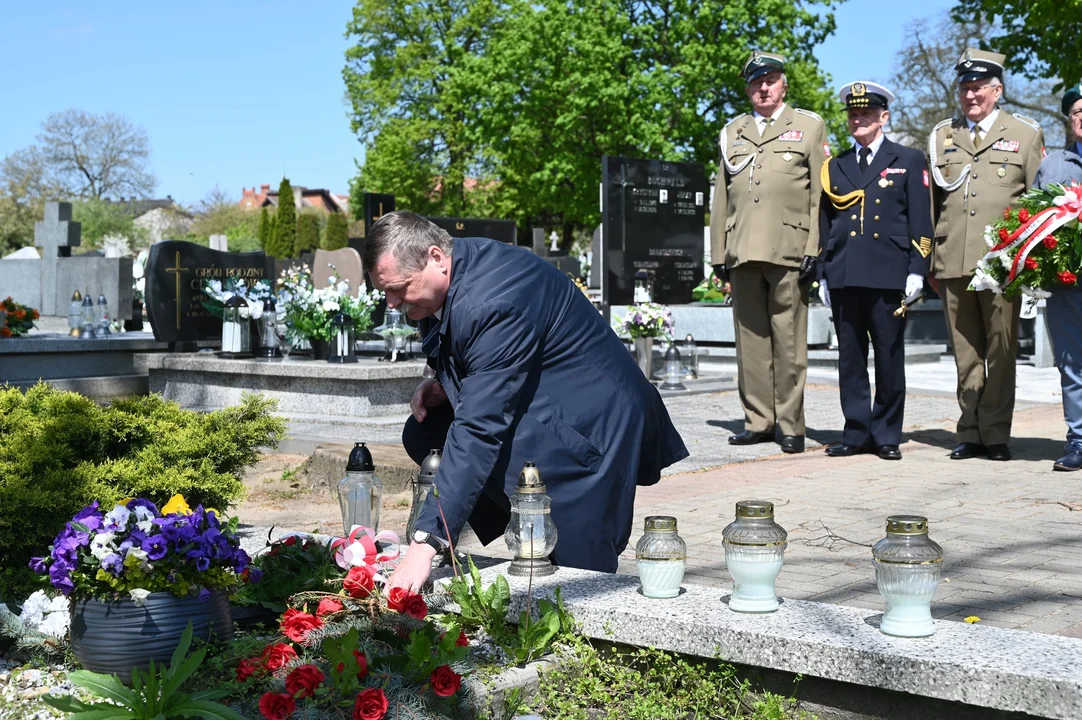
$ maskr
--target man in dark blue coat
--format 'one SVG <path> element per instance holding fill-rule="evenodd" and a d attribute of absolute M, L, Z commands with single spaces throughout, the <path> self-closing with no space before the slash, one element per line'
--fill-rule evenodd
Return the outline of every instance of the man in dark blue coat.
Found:
<path fill-rule="evenodd" d="M 887 89 L 874 83 L 856 82 L 842 87 L 841 98 L 847 107 L 848 123 L 855 145 L 822 166 L 824 199 L 820 206 L 820 296 L 831 307 L 839 346 L 839 388 L 845 423 L 842 443 L 826 449 L 830 456 L 845 456 L 874 451 L 883 459 L 898 460 L 905 399 L 904 336 L 905 318 L 902 300 L 914 300 L 922 290 L 931 250 L 932 229 L 927 167 L 922 153 L 893 143 L 883 135 L 882 128 L 889 120 L 888 104 L 895 98 Z M 871 398 L 867 368 L 869 336 L 875 353 L 875 398 Z"/>
<path fill-rule="evenodd" d="M 636 486 L 657 483 L 662 469 L 689 455 L 659 396 L 605 320 L 567 277 L 548 262 L 523 249 L 482 238 L 454 238 L 423 217 L 401 211 L 385 215 L 368 233 L 362 261 L 376 288 L 386 292 L 388 307 L 401 307 L 410 319 L 430 318 L 423 346 L 436 377 L 423 380 L 414 396 L 403 438 L 407 450 L 418 462 L 430 448 L 443 447 L 444 453 L 436 480 L 440 501 L 430 495 L 420 515 L 408 554 L 391 577 L 390 586 L 418 590 L 428 576 L 432 557 L 448 539 L 455 540 L 468 520 L 484 544 L 502 535 L 509 518 L 509 501 L 524 461 L 536 462 L 552 501 L 551 514 L 559 535 L 553 559 L 565 566 L 613 572 L 630 537 Z"/>

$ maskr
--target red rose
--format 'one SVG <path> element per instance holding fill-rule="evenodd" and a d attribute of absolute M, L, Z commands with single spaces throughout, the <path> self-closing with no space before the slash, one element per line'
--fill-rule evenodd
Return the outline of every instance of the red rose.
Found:
<path fill-rule="evenodd" d="M 468 646 L 469 642 L 468 638 L 464 632 L 465 631 L 460 631 L 460 635 L 458 637 L 456 641 L 456 646 Z"/>
<path fill-rule="evenodd" d="M 443 697 L 449 697 L 453 695 L 460 689 L 461 683 L 461 676 L 451 669 L 450 665 L 441 665 L 434 670 L 430 677 L 430 683 L 434 693 L 438 696 Z"/>
<path fill-rule="evenodd" d="M 1010 208 L 1005 208 L 1003 212 L 1003 218 L 1008 221 L 1011 217 L 1011 212 Z"/>
<path fill-rule="evenodd" d="M 388 608 L 413 617 L 419 620 L 425 619 L 428 609 L 427 605 L 419 594 L 413 593 L 401 587 L 392 588 L 388 597 Z"/>
<path fill-rule="evenodd" d="M 1001 241 L 1007 241 L 1010 235 L 1009 231 L 1005 228 L 1001 227 L 998 232 L 998 235 Z"/>
<path fill-rule="evenodd" d="M 387 711 L 389 704 L 382 688 L 366 689 L 358 695 L 356 699 L 352 719 L 357 720 L 381 720 Z"/>
<path fill-rule="evenodd" d="M 276 670 L 282 667 L 287 663 L 297 658 L 297 652 L 288 644 L 279 643 L 266 648 L 261 655 L 261 659 L 268 670 Z"/>
<path fill-rule="evenodd" d="M 368 665 L 366 657 L 363 653 L 356 649 L 352 651 L 356 660 L 358 668 L 357 677 L 362 678 L 368 674 Z"/>
<path fill-rule="evenodd" d="M 289 546 L 294 546 L 297 542 L 297 536 L 290 536 L 282 541 L 284 545 Z"/>
<path fill-rule="evenodd" d="M 374 570 L 367 566 L 356 566 L 350 568 L 345 579 L 343 587 L 352 598 L 362 599 L 368 597 L 374 589 Z"/>
<path fill-rule="evenodd" d="M 1058 277 L 1061 283 L 1070 285 L 1077 283 L 1077 278 L 1075 274 L 1068 271 L 1058 273 Z"/>
<path fill-rule="evenodd" d="M 1023 223 L 1027 221 L 1030 216 L 1029 211 L 1025 208 L 1019 209 L 1018 215 L 1019 221 Z"/>
<path fill-rule="evenodd" d="M 7 337 L 11 337 L 12 331 L 8 327 L 0 328 L 0 336 Z"/>
<path fill-rule="evenodd" d="M 1057 246 L 1058 242 L 1057 237 L 1050 235 L 1044 238 L 1043 243 L 1047 249 L 1052 250 Z"/>
<path fill-rule="evenodd" d="M 285 680 L 285 689 L 295 698 L 303 698 L 312 697 L 315 691 L 322 683 L 325 678 L 324 674 L 316 665 L 306 664 L 293 669 L 287 676 Z"/>
<path fill-rule="evenodd" d="M 260 673 L 264 667 L 260 660 L 255 658 L 245 658 L 240 661 L 236 670 L 236 680 L 243 683 L 253 676 Z"/>
<path fill-rule="evenodd" d="M 1038 266 L 1037 260 L 1031 257 L 1030 257 L 1025 260 L 1025 269 L 1030 270 L 1037 270 Z"/>
<path fill-rule="evenodd" d="M 296 705 L 294 698 L 288 694 L 267 692 L 259 699 L 259 709 L 264 718 L 268 720 L 285 720 L 294 712 Z"/>
<path fill-rule="evenodd" d="M 323 623 L 319 618 L 291 607 L 283 615 L 281 619 L 281 631 L 294 642 L 303 643 L 307 634 L 310 630 L 322 627 Z"/>
<path fill-rule="evenodd" d="M 325 598 L 320 601 L 317 610 L 317 616 L 321 617 L 338 612 L 342 611 L 344 607 L 343 603 L 333 598 Z"/>

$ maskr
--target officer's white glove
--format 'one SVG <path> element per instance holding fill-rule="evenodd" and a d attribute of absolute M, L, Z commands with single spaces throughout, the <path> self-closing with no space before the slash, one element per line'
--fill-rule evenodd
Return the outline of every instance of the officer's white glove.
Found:
<path fill-rule="evenodd" d="M 819 296 L 823 304 L 828 307 L 831 305 L 829 292 L 826 280 L 819 280 Z"/>
<path fill-rule="evenodd" d="M 924 283 L 924 277 L 918 274 L 910 273 L 907 278 L 905 288 L 905 297 L 908 298 L 912 297 L 923 289 Z"/>

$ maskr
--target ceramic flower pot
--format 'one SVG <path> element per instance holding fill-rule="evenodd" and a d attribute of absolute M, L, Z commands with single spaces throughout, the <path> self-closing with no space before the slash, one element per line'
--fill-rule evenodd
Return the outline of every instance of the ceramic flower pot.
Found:
<path fill-rule="evenodd" d="M 188 623 L 192 621 L 194 637 L 208 638 L 212 633 L 220 637 L 228 637 L 232 632 L 231 610 L 226 591 L 214 592 L 205 602 L 194 596 L 177 597 L 165 591 L 148 595 L 141 607 L 129 599 L 106 603 L 94 598 L 81 598 L 74 601 L 72 610 L 71 637 L 73 653 L 85 669 L 100 673 L 116 673 L 124 683 L 130 684 L 132 668 L 148 669 L 151 660 L 168 663 Z"/>

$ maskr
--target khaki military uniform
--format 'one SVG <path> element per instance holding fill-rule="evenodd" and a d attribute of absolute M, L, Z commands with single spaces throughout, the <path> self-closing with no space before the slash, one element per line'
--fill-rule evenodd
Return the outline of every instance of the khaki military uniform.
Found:
<path fill-rule="evenodd" d="M 1043 155 L 1043 134 L 1035 121 L 1000 110 L 990 130 L 975 148 L 966 119 L 945 120 L 937 125 L 929 137 L 932 202 L 935 233 L 931 272 L 938 281 L 958 371 L 957 395 L 962 414 L 957 425 L 957 441 L 991 445 L 1005 444 L 1009 441 L 1014 407 L 1018 321 L 1021 300 L 1008 301 L 990 291 L 973 292 L 967 289 L 978 261 L 989 251 L 984 230 L 1002 215 L 1032 184 Z"/>
<path fill-rule="evenodd" d="M 752 113 L 738 116 L 723 129 L 720 136 L 721 160 L 711 212 L 711 262 L 729 266 L 732 289 L 740 397 L 745 411 L 745 430 L 771 433 L 777 423 L 783 435 L 804 435 L 803 397 L 807 366 L 807 291 L 798 285 L 798 269 L 803 257 L 819 255 L 818 215 L 821 192 L 820 170 L 826 156 L 825 124 L 818 115 L 786 106 L 775 122 L 766 126 L 761 137 Z"/>

